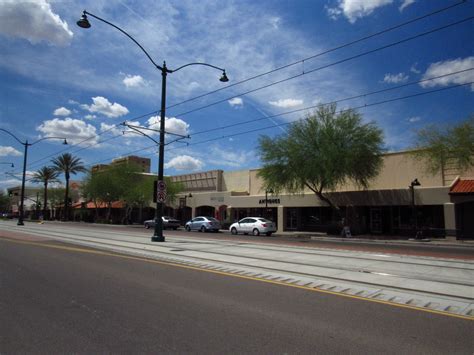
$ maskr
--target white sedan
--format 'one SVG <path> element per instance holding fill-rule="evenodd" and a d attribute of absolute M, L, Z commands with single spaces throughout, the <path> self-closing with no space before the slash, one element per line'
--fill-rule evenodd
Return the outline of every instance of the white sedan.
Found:
<path fill-rule="evenodd" d="M 239 233 L 247 234 L 251 233 L 255 236 L 262 234 L 269 236 L 273 233 L 276 232 L 276 228 L 275 223 L 271 221 L 261 217 L 246 217 L 237 222 L 232 224 L 229 229 L 232 234 L 235 235 Z"/>

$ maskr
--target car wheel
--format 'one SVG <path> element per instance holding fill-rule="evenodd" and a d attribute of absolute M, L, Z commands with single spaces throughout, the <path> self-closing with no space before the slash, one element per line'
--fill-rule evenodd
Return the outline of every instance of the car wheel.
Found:
<path fill-rule="evenodd" d="M 173 230 L 177 230 L 178 228 L 179 227 L 174 227 Z"/>
<path fill-rule="evenodd" d="M 272 234 L 272 232 L 268 232 L 267 231 L 266 236 L 269 236 L 269 238 Z"/>
<path fill-rule="evenodd" d="M 231 230 L 231 234 L 236 235 L 238 234 L 238 232 L 236 228 L 234 226 Z"/>
<path fill-rule="evenodd" d="M 204 233 L 205 231 L 206 233 L 206 229 L 203 225 L 200 229 L 200 231 Z"/>
<path fill-rule="evenodd" d="M 147 229 L 151 228 L 149 227 L 151 226 L 147 223 L 145 223 L 144 227 Z"/>
<path fill-rule="evenodd" d="M 259 236 L 260 234 L 259 230 L 256 228 L 252 230 L 254 231 L 252 232 L 254 236 Z"/>
<path fill-rule="evenodd" d="M 187 232 L 190 232 L 191 230 L 190 226 L 188 225 L 186 225 L 185 228 Z"/>

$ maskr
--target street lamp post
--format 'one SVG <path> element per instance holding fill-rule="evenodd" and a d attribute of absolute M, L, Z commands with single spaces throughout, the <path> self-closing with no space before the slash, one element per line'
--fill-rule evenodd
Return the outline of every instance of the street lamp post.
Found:
<path fill-rule="evenodd" d="M 24 158 L 23 163 L 22 184 L 21 188 L 20 207 L 18 225 L 24 225 L 24 207 L 25 189 L 26 171 L 27 159 L 28 147 L 33 145 L 41 141 L 49 139 L 59 139 L 64 140 L 63 144 L 67 145 L 68 144 L 66 139 L 62 137 L 45 137 L 31 143 L 27 141 L 23 142 L 17 138 L 14 134 L 6 130 L 7 129 L 0 128 L 0 130 L 10 135 L 17 141 L 24 146 Z"/>
<path fill-rule="evenodd" d="M 184 218 L 185 216 L 186 209 L 187 205 L 187 198 L 191 198 L 193 197 L 192 193 L 188 193 L 187 196 L 185 193 L 184 197 L 181 197 L 180 200 L 180 207 L 179 205 L 181 212 L 181 218 Z M 184 222 L 186 223 L 185 220 Z"/>
<path fill-rule="evenodd" d="M 162 79 L 161 105 L 160 116 L 159 146 L 158 167 L 158 186 L 164 186 L 164 162 L 165 128 L 166 91 L 166 83 L 167 75 L 189 66 L 196 65 L 201 65 L 213 68 L 222 71 L 221 82 L 226 82 L 229 80 L 224 69 L 210 64 L 198 62 L 190 63 L 173 70 L 167 68 L 165 61 L 162 66 L 155 63 L 155 62 L 144 48 L 129 34 L 119 27 L 91 13 L 84 10 L 81 19 L 77 23 L 78 26 L 86 29 L 92 27 L 86 15 L 88 15 L 117 29 L 129 38 L 141 49 L 156 68 L 161 71 Z M 155 214 L 155 223 L 154 234 L 151 239 L 152 242 L 164 242 L 165 240 L 163 233 L 163 223 L 162 218 L 163 214 L 164 200 L 157 198 Z"/>
<path fill-rule="evenodd" d="M 265 213 L 264 217 L 267 218 L 268 218 L 268 193 L 274 194 L 272 193 L 275 192 L 271 189 L 266 189 L 265 192 Z"/>
<path fill-rule="evenodd" d="M 417 222 L 417 216 L 415 200 L 415 191 L 414 187 L 417 186 L 421 186 L 421 184 L 416 177 L 410 184 L 411 197 L 412 213 L 413 233 L 416 239 L 417 237 L 418 239 L 417 227 L 418 229 Z"/>

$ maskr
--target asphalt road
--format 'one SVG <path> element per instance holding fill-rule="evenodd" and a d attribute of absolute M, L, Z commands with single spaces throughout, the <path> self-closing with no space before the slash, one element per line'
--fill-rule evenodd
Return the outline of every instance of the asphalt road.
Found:
<path fill-rule="evenodd" d="M 473 354 L 474 349 L 474 321 L 463 319 L 285 286 L 202 271 L 98 251 L 51 241 L 31 241 L 0 238 L 0 353 L 10 354 L 17 353 L 226 353 L 372 353 L 436 354 L 457 353 Z"/>

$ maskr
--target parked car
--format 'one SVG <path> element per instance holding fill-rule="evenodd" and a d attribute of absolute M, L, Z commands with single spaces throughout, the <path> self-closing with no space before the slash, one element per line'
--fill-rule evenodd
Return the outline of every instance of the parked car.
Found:
<path fill-rule="evenodd" d="M 163 225 L 163 229 L 172 229 L 176 230 L 180 227 L 181 223 L 180 221 L 172 217 L 168 216 L 162 216 Z M 153 219 L 151 220 L 146 220 L 144 223 L 145 228 L 148 229 L 155 226 L 155 220 Z"/>
<path fill-rule="evenodd" d="M 256 236 L 261 234 L 265 234 L 270 237 L 272 233 L 276 232 L 276 227 L 275 223 L 267 219 L 260 217 L 246 217 L 237 222 L 232 224 L 229 229 L 231 233 L 235 235 L 239 233 L 248 234 L 250 233 Z"/>
<path fill-rule="evenodd" d="M 185 228 L 187 231 L 196 230 L 203 232 L 212 231 L 214 232 L 218 232 L 221 227 L 221 226 L 220 222 L 216 219 L 212 217 L 198 216 L 189 221 L 185 224 Z"/>

